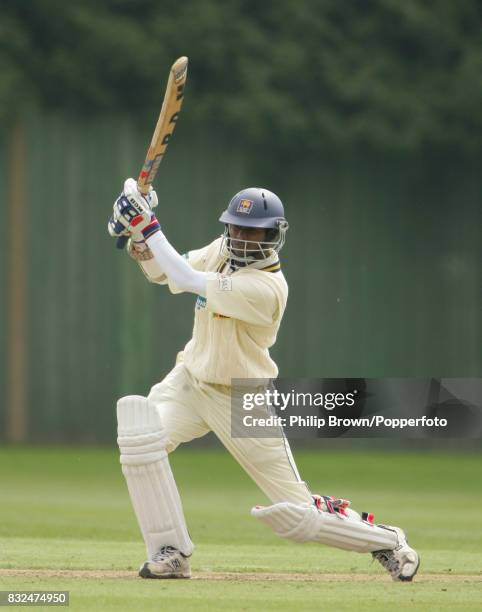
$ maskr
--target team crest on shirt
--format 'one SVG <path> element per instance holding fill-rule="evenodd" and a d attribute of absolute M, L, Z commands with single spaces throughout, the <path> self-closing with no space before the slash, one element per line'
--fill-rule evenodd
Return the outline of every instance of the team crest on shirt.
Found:
<path fill-rule="evenodd" d="M 246 199 L 241 199 L 237 207 L 237 212 L 248 214 L 251 212 L 254 202 L 250 200 Z"/>

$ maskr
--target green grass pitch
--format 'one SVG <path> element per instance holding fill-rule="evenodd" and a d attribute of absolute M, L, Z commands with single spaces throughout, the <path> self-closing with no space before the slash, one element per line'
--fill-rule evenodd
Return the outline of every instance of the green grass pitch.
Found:
<path fill-rule="evenodd" d="M 136 578 L 136 570 L 143 560 L 145 553 L 119 467 L 117 453 L 109 449 L 54 449 L 13 447 L 0 449 L 0 590 L 69 590 L 71 610 L 224 610 L 347 610 L 480 610 L 482 605 L 481 454 L 409 453 L 314 450 L 295 453 L 301 473 L 314 491 L 350 498 L 355 509 L 374 511 L 376 520 L 403 526 L 423 558 L 418 580 L 411 583 L 393 583 L 378 564 L 372 564 L 370 556 L 344 552 L 313 544 L 297 544 L 282 541 L 249 515 L 250 506 L 267 501 L 225 451 L 181 448 L 170 457 L 196 549 L 192 559 L 193 580 L 147 581 Z"/>

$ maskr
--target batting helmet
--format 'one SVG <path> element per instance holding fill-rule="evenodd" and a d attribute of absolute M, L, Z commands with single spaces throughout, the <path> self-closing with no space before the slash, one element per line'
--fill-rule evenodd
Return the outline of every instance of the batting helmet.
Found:
<path fill-rule="evenodd" d="M 266 189 L 256 187 L 252 187 L 238 192 L 231 200 L 227 208 L 222 214 L 219 220 L 224 223 L 237 225 L 246 227 L 263 228 L 278 228 L 280 221 L 285 221 L 283 204 L 277 195 Z"/>
<path fill-rule="evenodd" d="M 284 244 L 288 223 L 284 215 L 284 207 L 279 197 L 269 190 L 258 187 L 251 187 L 238 192 L 231 200 L 228 206 L 219 219 L 226 226 L 222 246 L 228 249 L 233 264 L 244 266 L 261 259 L 266 259 L 272 255 L 274 251 L 278 252 Z M 237 239 L 235 244 L 244 243 L 243 255 L 239 254 L 239 248 L 232 250 L 228 228 L 229 224 L 245 227 L 267 229 L 266 238 L 263 242 L 244 241 Z"/>

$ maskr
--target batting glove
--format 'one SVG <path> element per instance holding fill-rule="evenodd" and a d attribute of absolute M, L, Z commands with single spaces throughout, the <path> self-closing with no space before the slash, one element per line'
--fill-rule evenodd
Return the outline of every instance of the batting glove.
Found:
<path fill-rule="evenodd" d="M 137 243 L 141 243 L 161 229 L 155 216 L 151 210 L 158 205 L 158 200 L 156 192 L 152 188 L 147 196 L 143 196 L 138 190 L 136 181 L 130 177 L 124 184 L 124 190 L 114 204 L 113 209 L 113 213 L 108 223 L 108 231 L 110 235 L 115 237 L 122 236 L 131 236 L 132 240 Z"/>

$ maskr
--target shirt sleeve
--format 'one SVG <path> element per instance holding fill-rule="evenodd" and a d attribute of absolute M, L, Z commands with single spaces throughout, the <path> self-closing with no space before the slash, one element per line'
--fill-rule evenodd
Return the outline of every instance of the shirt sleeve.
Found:
<path fill-rule="evenodd" d="M 210 244 L 202 248 L 189 251 L 183 254 L 183 256 L 194 270 L 201 271 L 205 271 L 206 260 Z M 184 291 L 178 287 L 164 274 L 162 279 L 158 280 L 158 284 L 168 285 L 170 292 L 174 294 L 178 294 Z"/>
<path fill-rule="evenodd" d="M 232 276 L 226 276 L 218 275 L 214 278 L 208 279 L 206 285 L 207 309 L 215 313 L 240 320 L 253 325 L 268 326 L 273 324 L 280 310 L 279 299 L 274 287 L 266 280 L 254 274 L 244 274 L 240 273 Z"/>

